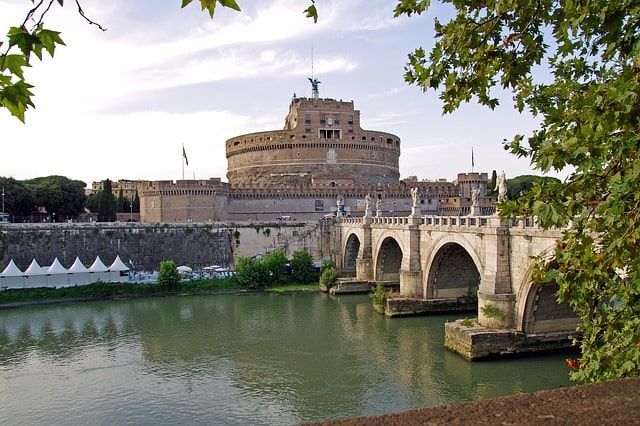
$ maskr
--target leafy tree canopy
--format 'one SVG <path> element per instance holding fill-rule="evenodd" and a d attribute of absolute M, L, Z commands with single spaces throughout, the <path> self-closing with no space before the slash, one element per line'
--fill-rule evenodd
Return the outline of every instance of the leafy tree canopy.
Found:
<path fill-rule="evenodd" d="M 535 279 L 559 283 L 559 299 L 568 301 L 581 320 L 581 355 L 573 379 L 588 381 L 640 375 L 640 154 L 639 120 L 640 116 L 640 3 L 631 0 L 578 2 L 571 0 L 471 1 L 443 0 L 453 6 L 454 14 L 435 21 L 436 43 L 429 53 L 420 47 L 410 54 L 405 76 L 407 81 L 425 90 L 437 89 L 446 114 L 472 99 L 493 109 L 498 103 L 495 88 L 513 92 L 513 105 L 520 111 L 527 110 L 542 121 L 540 127 L 530 135 L 517 135 L 504 146 L 517 156 L 529 158 L 533 166 L 543 172 L 565 170 L 572 172 L 565 181 L 536 181 L 526 196 L 500 205 L 502 215 L 536 215 L 544 227 L 564 227 L 570 223 L 558 245 L 552 262 L 539 265 Z M 429 0 L 401 0 L 396 7 L 395 15 L 421 13 L 429 7 Z M 552 74 L 540 82 L 533 76 L 538 66 L 548 67 Z"/>
<path fill-rule="evenodd" d="M 533 187 L 536 182 L 541 181 L 553 181 L 556 183 L 560 183 L 559 179 L 551 177 L 530 175 L 522 175 L 507 180 L 508 193 L 507 194 L 509 199 L 513 199 L 514 200 L 522 196 L 528 192 Z"/>
<path fill-rule="evenodd" d="M 40 207 L 44 207 L 49 214 L 54 214 L 58 221 L 66 218 L 73 217 L 82 211 L 86 197 L 84 193 L 85 183 L 78 180 L 73 180 L 63 176 L 55 176 L 39 177 L 23 181 L 25 186 L 31 191 L 36 206 Z"/>
<path fill-rule="evenodd" d="M 12 178 L 0 177 L 0 193 L 4 193 L 4 211 L 14 216 L 24 216 L 28 215 L 34 211 L 36 204 L 32 191 L 24 182 L 16 180 Z"/>
<path fill-rule="evenodd" d="M 310 283 L 315 281 L 318 279 L 318 275 L 315 270 L 312 256 L 305 250 L 298 250 L 293 253 L 290 264 L 293 272 L 292 277 L 293 282 L 298 283 Z"/>

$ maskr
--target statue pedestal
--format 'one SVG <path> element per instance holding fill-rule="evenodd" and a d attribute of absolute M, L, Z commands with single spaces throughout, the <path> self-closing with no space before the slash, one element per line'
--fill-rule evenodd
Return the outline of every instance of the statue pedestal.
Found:
<path fill-rule="evenodd" d="M 412 207 L 410 217 L 421 217 L 421 211 L 420 207 L 415 206 L 417 207 Z"/>

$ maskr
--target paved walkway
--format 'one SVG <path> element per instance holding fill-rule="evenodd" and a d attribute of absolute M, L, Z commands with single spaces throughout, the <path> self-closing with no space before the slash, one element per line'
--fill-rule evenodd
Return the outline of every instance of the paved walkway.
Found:
<path fill-rule="evenodd" d="M 406 412 L 365 418 L 348 419 L 340 421 L 321 423 L 329 425 L 499 425 L 640 425 L 640 379 L 605 382 L 592 385 L 583 385 L 571 387 L 461 404 L 433 407 Z"/>

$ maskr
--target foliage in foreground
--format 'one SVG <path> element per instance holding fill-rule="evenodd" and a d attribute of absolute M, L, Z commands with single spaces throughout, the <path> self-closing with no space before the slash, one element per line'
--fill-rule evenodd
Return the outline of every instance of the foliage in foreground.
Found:
<path fill-rule="evenodd" d="M 405 78 L 423 89 L 439 89 L 444 112 L 451 112 L 474 97 L 480 104 L 493 108 L 498 104 L 495 87 L 513 91 L 514 106 L 521 112 L 526 109 L 541 121 L 540 128 L 527 137 L 518 134 L 504 146 L 517 156 L 528 158 L 535 167 L 543 172 L 565 170 L 572 172 L 564 182 L 550 181 L 536 183 L 523 197 L 500 205 L 502 216 L 536 215 L 544 228 L 571 226 L 565 230 L 549 262 L 539 262 L 534 280 L 558 283 L 560 300 L 567 300 L 581 320 L 581 355 L 571 378 L 587 382 L 640 375 L 640 143 L 640 5 L 631 0 L 579 2 L 564 0 L 525 0 L 514 2 L 490 0 L 481 2 L 450 2 L 456 11 L 444 21 L 435 20 L 436 43 L 429 54 L 420 48 L 410 55 Z M 396 8 L 396 15 L 422 13 L 428 8 L 429 1 L 401 0 Z M 534 79 L 533 69 L 543 63 L 550 68 L 550 76 L 540 81 Z"/>

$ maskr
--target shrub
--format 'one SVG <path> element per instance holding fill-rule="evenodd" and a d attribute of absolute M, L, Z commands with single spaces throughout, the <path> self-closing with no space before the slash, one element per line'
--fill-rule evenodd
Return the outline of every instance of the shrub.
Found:
<path fill-rule="evenodd" d="M 301 284 L 315 282 L 318 278 L 318 277 L 313 264 L 313 258 L 306 250 L 300 250 L 294 252 L 290 263 L 292 268 L 292 278 L 293 282 Z"/>
<path fill-rule="evenodd" d="M 172 260 L 165 260 L 160 263 L 159 271 L 158 276 L 158 284 L 168 289 L 177 287 L 180 279 L 175 262 Z"/>
<path fill-rule="evenodd" d="M 320 272 L 322 274 L 325 270 L 330 269 L 338 269 L 334 260 L 329 258 L 326 258 L 322 260 Z"/>
<path fill-rule="evenodd" d="M 320 285 L 326 286 L 327 288 L 331 288 L 337 282 L 338 274 L 336 269 L 334 268 L 327 268 L 321 273 L 320 278 Z"/>
<path fill-rule="evenodd" d="M 248 257 L 240 257 L 236 263 L 235 268 L 235 279 L 238 285 L 242 287 L 254 288 L 260 286 L 265 286 L 268 278 L 268 274 L 262 262 Z"/>
<path fill-rule="evenodd" d="M 266 286 L 271 286 L 285 283 L 285 272 L 287 259 L 282 251 L 277 250 L 267 255 L 257 262 L 257 263 L 262 265 L 266 272 L 266 279 L 263 285 Z"/>
<path fill-rule="evenodd" d="M 377 282 L 376 286 L 374 290 L 370 295 L 374 306 L 378 311 L 384 312 L 385 307 L 387 298 L 387 293 L 384 287 L 381 282 Z"/>

